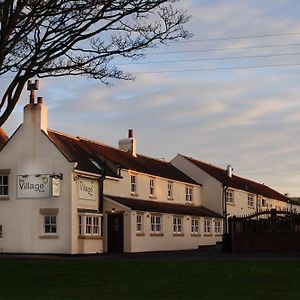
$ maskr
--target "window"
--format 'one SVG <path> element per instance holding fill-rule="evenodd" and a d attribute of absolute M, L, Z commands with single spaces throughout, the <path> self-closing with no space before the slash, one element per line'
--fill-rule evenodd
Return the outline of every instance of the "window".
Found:
<path fill-rule="evenodd" d="M 226 202 L 229 203 L 233 204 L 234 202 L 234 191 L 232 190 L 227 190 L 226 193 Z"/>
<path fill-rule="evenodd" d="M 250 208 L 254 207 L 254 195 L 252 194 L 248 194 L 248 207 L 252 207 Z"/>
<path fill-rule="evenodd" d="M 182 233 L 183 231 L 183 218 L 181 217 L 173 217 L 173 233 Z"/>
<path fill-rule="evenodd" d="M 151 232 L 154 233 L 161 233 L 162 231 L 162 224 L 161 226 L 162 217 L 160 216 L 151 216 Z"/>
<path fill-rule="evenodd" d="M 154 178 L 150 178 L 150 196 L 154 196 L 155 192 L 155 183 Z"/>
<path fill-rule="evenodd" d="M 192 234 L 198 234 L 199 232 L 199 219 L 191 219 L 191 230 Z"/>
<path fill-rule="evenodd" d="M 101 234 L 100 226 L 101 222 L 100 221 L 101 215 L 95 215 L 85 214 L 81 214 L 83 215 L 79 215 L 79 235 L 82 236 L 100 236 Z"/>
<path fill-rule="evenodd" d="M 167 191 L 168 198 L 173 198 L 173 182 L 169 181 L 168 182 L 168 193 Z"/>
<path fill-rule="evenodd" d="M 263 198 L 262 201 L 262 207 L 266 207 L 267 206 L 266 199 Z"/>
<path fill-rule="evenodd" d="M 208 219 L 204 220 L 204 233 L 209 234 L 211 233 L 211 220 L 206 220 Z"/>
<path fill-rule="evenodd" d="M 186 202 L 192 202 L 193 200 L 193 188 L 191 187 L 186 187 Z"/>
<path fill-rule="evenodd" d="M 2 224 L 1 226 L 0 224 L 0 238 L 4 237 L 3 236 Z"/>
<path fill-rule="evenodd" d="M 137 214 L 136 217 L 136 232 L 138 233 L 142 233 L 143 231 L 143 215 L 141 214 Z"/>
<path fill-rule="evenodd" d="M 137 189 L 136 188 L 136 176 L 135 175 L 131 175 L 131 191 L 132 193 L 136 193 Z"/>
<path fill-rule="evenodd" d="M 8 196 L 8 175 L 0 175 L 0 196 Z"/>
<path fill-rule="evenodd" d="M 57 216 L 55 215 L 45 215 L 44 218 L 44 234 L 50 235 L 52 234 L 56 234 L 57 232 Z"/>
<path fill-rule="evenodd" d="M 217 234 L 221 234 L 222 230 L 221 231 L 222 227 L 222 224 L 220 220 L 215 220 L 215 233 Z"/>
<path fill-rule="evenodd" d="M 257 207 L 260 208 L 261 208 L 261 198 L 262 197 L 258 196 L 257 201 Z"/>

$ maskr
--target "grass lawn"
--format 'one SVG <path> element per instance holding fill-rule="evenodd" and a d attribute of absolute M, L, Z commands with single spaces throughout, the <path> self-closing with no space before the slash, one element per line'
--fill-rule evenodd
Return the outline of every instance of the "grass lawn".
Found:
<path fill-rule="evenodd" d="M 175 261 L 123 260 L 109 261 L 78 259 L 69 258 L 62 260 L 0 260 L 0 299 L 163 299 L 273 299 L 300 299 L 300 261 L 205 261 L 201 260 L 185 261 Z"/>

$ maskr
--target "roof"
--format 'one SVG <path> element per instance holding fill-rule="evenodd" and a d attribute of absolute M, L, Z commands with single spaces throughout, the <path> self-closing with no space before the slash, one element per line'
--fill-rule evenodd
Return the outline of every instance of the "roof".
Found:
<path fill-rule="evenodd" d="M 119 167 L 123 169 L 133 170 L 139 172 L 169 179 L 182 182 L 199 185 L 199 184 L 172 165 L 171 163 L 138 154 L 135 158 L 131 153 L 98 142 L 82 138 L 69 136 L 49 129 L 48 131 L 48 135 L 51 140 L 56 146 L 65 156 L 70 161 L 78 162 L 76 169 L 83 171 L 95 173 L 103 172 L 104 165 L 106 162 L 106 175 L 118 177 L 118 171 Z"/>
<path fill-rule="evenodd" d="M 0 130 L 0 150 L 8 140 L 8 137 L 5 132 L 1 127 Z"/>
<path fill-rule="evenodd" d="M 276 191 L 264 184 L 258 183 L 254 181 L 244 178 L 237 176 L 233 174 L 231 178 L 227 175 L 227 171 L 226 170 L 204 162 L 195 159 L 191 157 L 181 155 L 198 167 L 213 177 L 224 185 L 229 187 L 238 189 L 252 193 L 261 195 L 265 197 L 282 201 L 288 202 L 288 198 L 282 194 Z"/>
<path fill-rule="evenodd" d="M 168 203 L 156 201 L 127 198 L 114 196 L 109 196 L 105 195 L 105 197 L 110 199 L 134 210 L 143 211 L 155 212 L 160 213 L 168 213 L 182 215 L 189 215 L 198 216 L 213 217 L 222 218 L 222 216 L 202 206 L 195 206 L 180 204 Z"/>

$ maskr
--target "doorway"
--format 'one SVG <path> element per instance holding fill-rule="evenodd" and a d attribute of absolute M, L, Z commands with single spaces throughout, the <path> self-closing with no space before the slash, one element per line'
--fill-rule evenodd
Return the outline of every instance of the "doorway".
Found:
<path fill-rule="evenodd" d="M 111 214 L 108 214 L 107 223 L 107 248 L 108 252 L 123 252 L 124 250 L 124 240 L 123 217 L 123 213 L 115 213 Z"/>

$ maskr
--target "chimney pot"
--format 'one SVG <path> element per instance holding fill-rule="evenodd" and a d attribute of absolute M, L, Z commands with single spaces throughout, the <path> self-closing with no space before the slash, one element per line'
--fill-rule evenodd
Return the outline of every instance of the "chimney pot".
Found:
<path fill-rule="evenodd" d="M 133 129 L 129 129 L 128 134 L 128 138 L 133 138 Z"/>
<path fill-rule="evenodd" d="M 43 97 L 38 97 L 37 101 L 38 99 L 38 104 L 42 104 L 43 102 Z"/>

